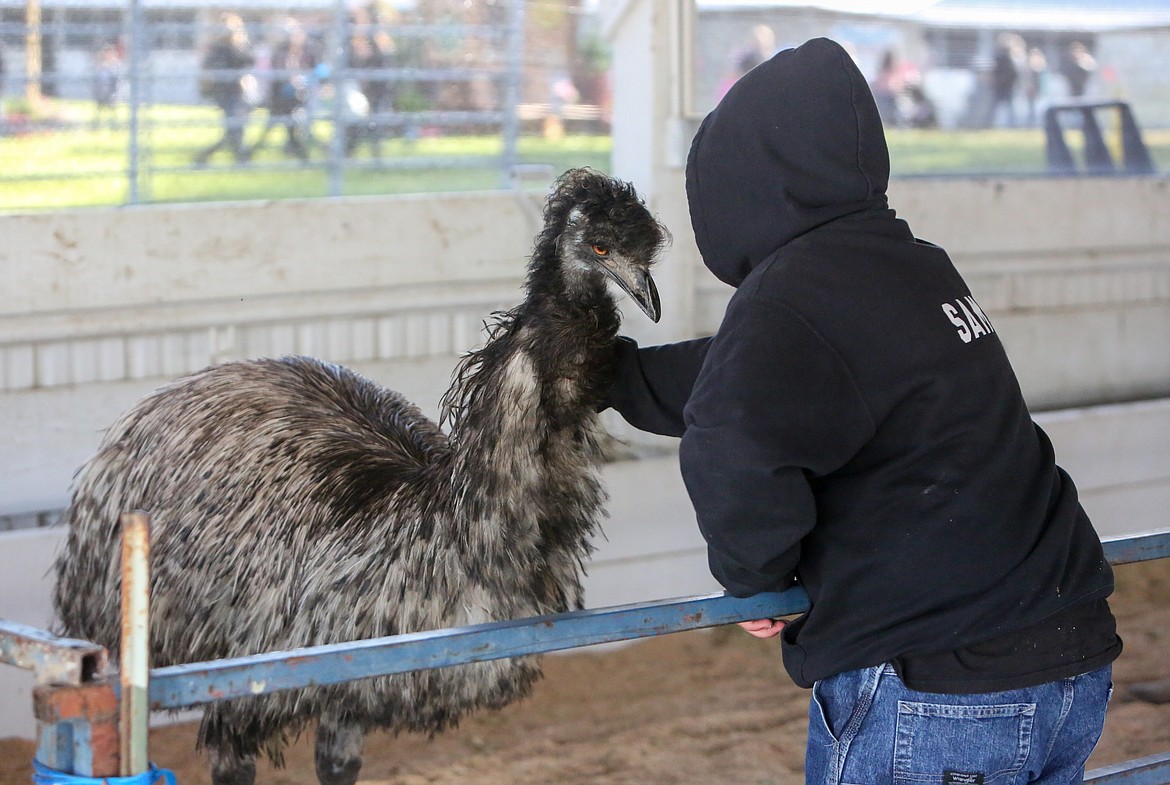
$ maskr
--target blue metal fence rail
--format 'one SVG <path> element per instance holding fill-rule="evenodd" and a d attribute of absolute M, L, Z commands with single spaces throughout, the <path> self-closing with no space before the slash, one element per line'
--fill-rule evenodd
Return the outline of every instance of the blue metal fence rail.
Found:
<path fill-rule="evenodd" d="M 418 633 L 154 669 L 150 671 L 149 704 L 153 710 L 176 709 L 238 697 L 483 660 L 549 652 L 600 643 L 629 640 L 720 625 L 758 618 L 790 615 L 807 609 L 807 594 L 800 588 L 743 599 L 719 594 L 665 600 Z M 37 687 L 33 706 L 42 728 L 39 760 L 51 766 L 90 776 L 100 754 L 95 748 L 108 745 L 110 698 L 117 702 L 118 685 L 101 681 L 88 684 Z M 1170 751 L 1090 772 L 1086 780 L 1097 785 L 1165 785 L 1170 782 Z M 1170 557 L 1170 529 L 1105 541 L 1106 556 L 1113 565 Z M 30 658 L 20 656 L 26 645 L 36 645 L 37 663 L 44 661 L 47 635 L 0 620 L 0 661 L 29 667 Z M 62 640 L 62 653 L 76 659 L 79 642 Z"/>

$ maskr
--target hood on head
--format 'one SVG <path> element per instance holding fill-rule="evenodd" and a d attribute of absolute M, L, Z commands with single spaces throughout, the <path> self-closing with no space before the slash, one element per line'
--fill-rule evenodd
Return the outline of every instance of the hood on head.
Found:
<path fill-rule="evenodd" d="M 704 262 L 720 280 L 737 287 L 754 267 L 792 239 L 825 222 L 853 213 L 887 209 L 886 191 L 889 175 L 888 151 L 877 107 L 866 81 L 848 53 L 835 42 L 820 37 L 777 54 L 739 79 L 702 123 L 692 143 L 686 169 L 686 187 L 693 228 Z"/>

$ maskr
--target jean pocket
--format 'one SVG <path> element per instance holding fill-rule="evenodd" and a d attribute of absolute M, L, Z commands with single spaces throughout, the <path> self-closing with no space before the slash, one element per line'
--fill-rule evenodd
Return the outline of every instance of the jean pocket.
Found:
<path fill-rule="evenodd" d="M 829 708 L 830 702 L 823 693 L 824 686 L 823 682 L 817 682 L 813 685 L 810 704 L 809 729 L 809 742 L 826 745 L 830 745 L 835 743 L 839 740 L 831 722 Z"/>
<path fill-rule="evenodd" d="M 1024 766 L 1030 753 L 1036 703 L 1022 703 L 987 705 L 956 705 L 899 701 L 895 744 L 894 783 L 977 783 L 989 785 L 1000 779 L 1013 776 Z"/>

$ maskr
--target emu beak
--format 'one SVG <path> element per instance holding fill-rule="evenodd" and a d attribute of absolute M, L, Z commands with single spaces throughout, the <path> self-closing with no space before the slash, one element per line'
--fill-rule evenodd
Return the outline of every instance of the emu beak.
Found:
<path fill-rule="evenodd" d="M 623 290 L 635 301 L 646 315 L 656 324 L 660 319 L 661 311 L 659 294 L 653 279 L 648 270 L 641 267 L 623 263 L 622 261 L 606 259 L 600 265 L 601 269 Z"/>

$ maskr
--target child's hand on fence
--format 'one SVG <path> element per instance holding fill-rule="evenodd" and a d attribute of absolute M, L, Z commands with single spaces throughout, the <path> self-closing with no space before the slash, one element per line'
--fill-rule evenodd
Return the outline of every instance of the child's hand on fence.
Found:
<path fill-rule="evenodd" d="M 784 620 L 764 619 L 741 622 L 737 624 L 752 636 L 759 638 L 770 638 L 775 636 L 781 632 L 785 625 Z"/>

